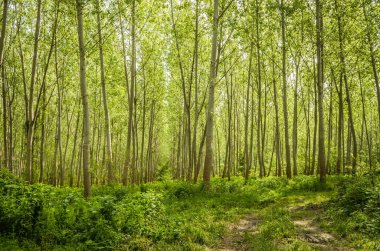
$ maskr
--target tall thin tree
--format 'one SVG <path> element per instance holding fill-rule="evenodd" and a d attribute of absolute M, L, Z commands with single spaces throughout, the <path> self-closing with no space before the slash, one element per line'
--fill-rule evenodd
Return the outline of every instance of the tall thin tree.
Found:
<path fill-rule="evenodd" d="M 82 103 L 83 111 L 83 142 L 82 146 L 83 156 L 83 169 L 84 191 L 84 195 L 86 198 L 91 197 L 92 192 L 91 191 L 90 163 L 90 119 L 88 99 L 86 79 L 86 60 L 84 39 L 83 28 L 83 0 L 76 0 L 77 21 L 78 43 L 80 58 L 80 87 Z"/>
<path fill-rule="evenodd" d="M 216 74 L 217 47 L 218 32 L 219 16 L 219 0 L 214 0 L 213 22 L 212 31 L 212 39 L 211 60 L 210 65 L 209 86 L 208 105 L 207 109 L 206 126 L 206 150 L 204 167 L 203 182 L 204 180 L 206 190 L 209 189 L 210 183 L 210 175 L 213 168 L 213 138 L 214 116 L 215 96 Z"/>

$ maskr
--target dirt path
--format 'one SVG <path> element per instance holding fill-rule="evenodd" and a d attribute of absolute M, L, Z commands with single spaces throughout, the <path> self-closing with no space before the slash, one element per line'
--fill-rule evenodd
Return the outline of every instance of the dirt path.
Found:
<path fill-rule="evenodd" d="M 343 240 L 339 239 L 334 235 L 322 229 L 316 219 L 317 216 L 322 214 L 323 210 L 319 204 L 309 204 L 305 206 L 299 206 L 289 207 L 293 219 L 292 221 L 295 227 L 297 232 L 297 236 L 299 239 L 320 250 L 353 250 L 351 249 L 340 245 Z"/>
<path fill-rule="evenodd" d="M 218 248 L 206 249 L 209 251 L 246 251 L 250 250 L 249 246 L 245 243 L 244 236 L 248 234 L 250 235 L 254 235 L 258 233 L 258 227 L 263 221 L 257 217 L 253 214 L 246 216 L 235 223 L 230 225 L 228 228 L 228 233 L 222 239 L 221 243 Z"/>
<path fill-rule="evenodd" d="M 288 243 L 294 241 L 300 241 L 313 250 L 354 250 L 344 245 L 346 242 L 333 234 L 322 228 L 318 216 L 323 215 L 323 209 L 320 204 L 307 204 L 309 205 L 295 206 L 285 206 L 289 212 L 289 216 L 295 229 L 295 233 L 285 239 L 276 240 L 273 247 L 280 250 L 284 247 L 284 243 Z M 252 248 L 252 243 L 247 243 L 247 237 L 255 238 L 260 236 L 260 225 L 268 224 L 258 214 L 250 214 L 239 220 L 239 221 L 228 226 L 228 230 L 226 235 L 222 237 L 221 241 L 217 247 L 205 249 L 208 251 L 237 251 L 260 250 L 259 246 L 257 249 Z M 284 207 L 283 204 L 276 206 Z"/>

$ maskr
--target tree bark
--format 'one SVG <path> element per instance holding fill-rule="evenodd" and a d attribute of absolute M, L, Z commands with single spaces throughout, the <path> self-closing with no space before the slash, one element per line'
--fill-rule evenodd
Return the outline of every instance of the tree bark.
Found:
<path fill-rule="evenodd" d="M 5 80 L 3 72 L 4 72 L 4 44 L 6 34 L 7 20 L 8 4 L 8 0 L 3 0 L 3 5 L 2 26 L 0 38 L 0 70 L 2 71 L 1 78 L 2 87 L 3 105 L 3 143 L 4 155 L 3 164 L 5 168 L 9 167 L 8 162 L 8 153 L 7 132 L 8 134 L 7 127 L 7 108 L 6 91 L 6 87 Z M 11 168 L 10 171 L 12 171 Z"/>
<path fill-rule="evenodd" d="M 212 38 L 211 61 L 210 65 L 209 88 L 209 92 L 207 113 L 206 124 L 206 150 L 204 168 L 203 180 L 205 184 L 205 189 L 208 190 L 210 186 L 210 174 L 213 167 L 213 137 L 214 115 L 215 95 L 216 73 L 216 59 L 218 32 L 218 26 L 219 18 L 218 14 L 219 6 L 219 0 L 214 0 L 213 27 Z"/>
<path fill-rule="evenodd" d="M 298 176 L 297 161 L 298 155 L 297 157 L 298 139 L 298 129 L 297 131 L 298 125 L 298 92 L 299 72 L 299 59 L 297 59 L 296 62 L 296 72 L 294 92 L 294 98 L 293 117 L 293 131 L 292 135 L 293 141 L 292 147 L 293 145 L 293 176 Z"/>
<path fill-rule="evenodd" d="M 282 87 L 283 93 L 283 106 L 284 118 L 285 140 L 286 163 L 286 169 L 287 179 L 291 179 L 292 175 L 291 168 L 290 145 L 289 140 L 288 115 L 287 94 L 286 65 L 286 42 L 285 19 L 285 7 L 283 1 L 284 0 L 281 0 L 281 14 L 282 48 L 282 75 L 283 89 Z"/>
<path fill-rule="evenodd" d="M 317 51 L 317 72 L 318 72 L 317 76 L 318 98 L 318 112 L 319 116 L 318 147 L 318 167 L 320 178 L 321 183 L 326 183 L 326 169 L 325 146 L 324 126 L 323 105 L 323 55 L 323 21 L 322 6 L 320 0 L 316 0 L 316 27 L 317 37 L 316 41 Z"/>
<path fill-rule="evenodd" d="M 261 142 L 262 140 L 261 135 L 262 117 L 261 106 L 262 100 L 261 102 L 262 94 L 262 87 L 261 66 L 261 57 L 260 38 L 260 34 L 259 30 L 260 30 L 259 24 L 260 20 L 259 13 L 259 4 L 258 0 L 256 0 L 256 38 L 257 42 L 256 42 L 257 64 L 257 69 L 258 97 L 257 126 L 257 157 L 259 164 L 259 173 L 260 177 L 265 177 L 264 163 L 262 153 Z"/>
<path fill-rule="evenodd" d="M 379 79 L 376 67 L 375 51 L 374 44 L 372 40 L 371 32 L 371 28 L 369 22 L 368 17 L 365 6 L 366 6 L 366 4 L 362 4 L 363 8 L 364 17 L 367 24 L 366 30 L 368 43 L 369 47 L 371 62 L 372 69 L 373 73 L 376 90 L 377 101 L 378 105 L 378 114 L 379 122 L 378 120 L 379 126 L 380 129 L 380 88 Z"/>
<path fill-rule="evenodd" d="M 253 43 L 251 43 L 250 50 L 249 62 L 248 75 L 247 87 L 246 94 L 246 99 L 245 120 L 245 143 L 244 147 L 245 170 L 244 176 L 246 181 L 248 180 L 250 173 L 250 166 L 249 145 L 249 113 L 249 102 L 250 98 L 251 80 L 252 63 L 252 59 Z M 252 117 L 251 120 L 253 119 Z"/>
<path fill-rule="evenodd" d="M 131 80 L 130 87 L 128 91 L 129 99 L 128 125 L 127 139 L 126 158 L 124 166 L 123 175 L 123 185 L 126 185 L 128 182 L 128 172 L 132 162 L 131 159 L 131 145 L 133 130 L 132 132 L 133 121 L 135 93 L 135 85 L 136 63 L 136 52 L 135 29 L 135 0 L 132 1 L 131 14 L 132 20 L 131 37 L 132 43 L 131 41 L 132 46 L 131 65 Z"/>
<path fill-rule="evenodd" d="M 337 14 L 338 29 L 339 45 L 340 67 L 341 73 L 343 77 L 345 85 L 346 97 L 347 102 L 348 106 L 348 111 L 350 130 L 352 134 L 353 146 L 352 170 L 352 171 L 354 175 L 356 171 L 357 149 L 357 142 L 354 124 L 353 120 L 353 116 L 351 100 L 350 93 L 348 85 L 348 80 L 346 70 L 346 66 L 343 41 L 343 35 L 341 19 L 341 14 L 339 9 L 338 0 L 335 0 L 335 7 Z"/>
<path fill-rule="evenodd" d="M 90 119 L 88 99 L 86 80 L 86 73 L 85 50 L 83 30 L 83 16 L 82 12 L 83 8 L 83 4 L 82 0 L 76 0 L 77 19 L 78 21 L 77 27 L 78 35 L 78 43 L 80 58 L 80 86 L 83 111 L 83 166 L 84 193 L 85 198 L 91 197 L 91 182 L 89 161 L 90 159 Z"/>
<path fill-rule="evenodd" d="M 281 168 L 282 170 L 281 157 L 280 139 L 279 118 L 279 112 L 277 98 L 277 91 L 275 75 L 275 62 L 273 57 L 272 61 L 273 60 L 272 64 L 273 64 L 272 68 L 273 78 L 273 84 L 275 112 L 275 125 L 276 123 L 275 130 L 275 137 L 276 157 L 276 173 L 277 177 L 282 175 Z"/>
<path fill-rule="evenodd" d="M 197 155 L 196 151 L 197 145 L 197 131 L 199 115 L 198 108 L 198 91 L 199 93 L 198 86 L 198 55 L 199 33 L 199 0 L 196 0 L 195 26 L 194 57 L 194 83 L 195 87 L 194 108 L 194 122 L 193 129 L 192 148 L 192 152 L 193 156 L 192 157 L 194 170 L 194 174 L 196 172 L 195 170 L 197 163 Z"/>
<path fill-rule="evenodd" d="M 34 42 L 34 46 L 32 63 L 31 80 L 29 91 L 28 107 L 26 124 L 27 126 L 27 136 L 26 169 L 26 179 L 28 183 L 33 183 L 33 149 L 34 123 L 34 116 L 33 112 L 34 104 L 34 93 L 35 77 L 37 68 L 37 64 L 38 46 L 40 29 L 41 11 L 41 0 L 37 0 L 37 16 L 35 29 Z"/>
<path fill-rule="evenodd" d="M 107 180 L 108 184 L 113 182 L 112 159 L 111 131 L 110 126 L 110 118 L 108 105 L 107 98 L 106 84 L 104 68 L 103 49 L 103 39 L 102 35 L 101 16 L 100 0 L 97 0 L 97 21 L 99 52 L 100 62 L 101 80 L 102 94 L 103 98 L 103 102 L 105 125 L 105 133 L 104 131 L 106 142 L 106 162 L 107 176 Z"/>

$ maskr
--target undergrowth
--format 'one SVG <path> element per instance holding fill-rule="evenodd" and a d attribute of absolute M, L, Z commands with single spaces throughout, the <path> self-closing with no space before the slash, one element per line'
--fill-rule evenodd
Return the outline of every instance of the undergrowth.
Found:
<path fill-rule="evenodd" d="M 204 250 L 206 246 L 215 246 L 226 232 L 226 225 L 253 210 L 273 210 L 264 220 L 269 223 L 260 228 L 262 238 L 269 241 L 294 235 L 294 227 L 289 220 L 288 212 L 280 208 L 271 207 L 279 198 L 299 193 L 312 193 L 318 191 L 338 191 L 339 195 L 331 206 L 342 221 L 346 219 L 354 222 L 352 226 L 348 226 L 342 231 L 360 230 L 369 235 L 379 233 L 379 225 L 380 220 L 378 195 L 379 187 L 374 190 L 354 190 L 353 178 L 339 177 L 331 177 L 326 185 L 321 186 L 315 176 L 299 176 L 290 181 L 282 177 L 270 177 L 263 179 L 253 178 L 246 182 L 240 177 L 234 177 L 229 181 L 216 177 L 212 181 L 210 190 L 205 193 L 201 183 L 197 184 L 177 181 L 164 181 L 125 187 L 119 185 L 99 187 L 94 187 L 92 199 L 85 200 L 82 195 L 83 189 L 66 187 L 61 188 L 40 184 L 28 185 L 6 171 L 0 170 L 0 237 L 1 249 L 8 250 Z M 264 248 L 270 249 L 274 242 L 268 242 Z M 367 187 L 366 183 L 361 187 Z"/>

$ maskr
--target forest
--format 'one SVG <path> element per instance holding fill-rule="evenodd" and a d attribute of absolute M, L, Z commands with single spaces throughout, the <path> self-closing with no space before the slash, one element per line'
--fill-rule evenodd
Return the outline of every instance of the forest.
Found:
<path fill-rule="evenodd" d="M 0 250 L 286 250 L 380 250 L 380 2 L 375 0 L 46 0 L 1 0 L 0 65 Z"/>

